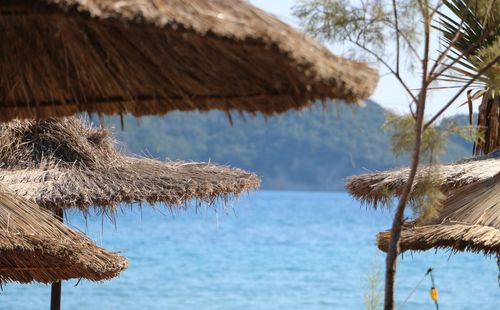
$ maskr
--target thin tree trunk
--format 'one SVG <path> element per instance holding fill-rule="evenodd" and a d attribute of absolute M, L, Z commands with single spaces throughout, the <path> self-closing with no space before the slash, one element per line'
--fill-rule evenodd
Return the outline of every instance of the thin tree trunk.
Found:
<path fill-rule="evenodd" d="M 398 204 L 391 228 L 391 238 L 388 253 L 386 259 L 385 289 L 384 302 L 384 310 L 393 310 L 395 307 L 395 277 L 397 266 L 397 257 L 400 251 L 400 238 L 404 217 L 404 211 L 412 189 L 420 158 L 421 143 L 424 121 L 425 94 L 420 93 L 419 104 L 420 106 L 417 111 L 417 116 L 415 132 L 415 141 L 409 177 L 401 195 Z"/>
<path fill-rule="evenodd" d="M 424 4 L 421 9 L 424 17 L 425 30 L 424 49 L 424 55 L 422 61 L 422 75 L 421 88 L 418 95 L 416 104 L 415 135 L 414 147 L 412 153 L 409 177 L 399 198 L 398 204 L 391 228 L 391 238 L 386 260 L 385 288 L 384 301 L 384 310 L 393 310 L 395 307 L 395 278 L 397 266 L 397 258 L 400 251 L 400 239 L 402 227 L 404 219 L 404 212 L 412 190 L 414 181 L 419 164 L 422 138 L 424 129 L 424 120 L 428 83 L 428 67 L 430 44 L 430 17 L 426 14 L 428 7 Z"/>

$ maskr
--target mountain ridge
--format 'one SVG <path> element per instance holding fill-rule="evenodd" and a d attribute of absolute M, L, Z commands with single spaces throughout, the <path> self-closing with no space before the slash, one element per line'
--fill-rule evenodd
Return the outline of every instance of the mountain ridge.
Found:
<path fill-rule="evenodd" d="M 341 191 L 347 176 L 373 171 L 379 171 L 407 164 L 406 158 L 394 158 L 390 148 L 390 134 L 382 129 L 387 111 L 376 103 L 368 101 L 365 107 L 352 107 L 336 103 L 327 105 L 326 109 L 317 106 L 303 111 L 292 111 L 272 117 L 232 115 L 232 126 L 226 114 L 218 111 L 204 112 L 174 112 L 162 117 L 143 117 L 136 122 L 131 116 L 125 116 L 124 129 L 120 131 L 120 120 L 116 117 L 104 119 L 104 124 L 115 127 L 115 133 L 126 151 L 130 153 L 164 159 L 194 161 L 209 161 L 241 168 L 256 172 L 262 179 L 262 189 Z M 455 134 L 448 141 L 447 151 L 441 159 L 442 163 L 468 156 L 473 145 Z M 443 121 L 454 121 L 465 126 L 467 118 L 463 116 L 456 116 Z"/>

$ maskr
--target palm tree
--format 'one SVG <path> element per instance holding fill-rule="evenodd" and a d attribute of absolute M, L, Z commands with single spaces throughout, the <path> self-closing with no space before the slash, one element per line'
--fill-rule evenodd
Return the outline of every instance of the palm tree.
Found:
<path fill-rule="evenodd" d="M 461 84 L 465 84 L 473 77 L 479 75 L 475 83 L 471 84 L 468 92 L 468 98 L 470 121 L 472 126 L 472 100 L 482 99 L 479 108 L 478 126 L 480 138 L 475 144 L 473 150 L 474 155 L 488 154 L 500 147 L 500 66 L 498 62 L 485 71 L 481 69 L 500 55 L 500 0 L 444 0 L 444 5 L 456 18 L 448 16 L 443 10 L 440 14 L 440 29 L 443 35 L 443 40 L 445 47 L 451 50 L 447 65 L 452 69 L 453 74 L 444 76 L 442 80 Z"/>

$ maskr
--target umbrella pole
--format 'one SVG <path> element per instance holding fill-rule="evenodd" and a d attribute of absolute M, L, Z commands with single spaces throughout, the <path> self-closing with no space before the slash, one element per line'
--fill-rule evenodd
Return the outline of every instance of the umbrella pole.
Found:
<path fill-rule="evenodd" d="M 56 282 L 51 284 L 51 302 L 50 309 L 53 310 L 60 310 L 61 308 L 61 290 L 62 286 L 60 281 Z"/>
<path fill-rule="evenodd" d="M 62 285 L 61 281 L 56 282 L 52 283 L 51 288 L 51 301 L 50 310 L 60 310 L 61 308 L 61 297 Z M 62 208 L 55 210 L 54 215 L 54 216 L 62 222 L 64 221 L 63 216 L 64 216 Z"/>

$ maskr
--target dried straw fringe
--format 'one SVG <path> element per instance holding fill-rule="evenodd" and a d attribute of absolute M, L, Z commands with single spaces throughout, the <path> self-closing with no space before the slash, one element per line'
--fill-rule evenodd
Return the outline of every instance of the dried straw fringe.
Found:
<path fill-rule="evenodd" d="M 150 159 L 129 157 L 117 152 L 107 130 L 91 128 L 75 117 L 63 120 L 29 121 L 17 121 L 0 126 L 0 180 L 17 194 L 37 202 L 40 206 L 51 209 L 66 208 L 76 208 L 85 213 L 92 209 L 112 214 L 117 206 L 122 203 L 140 203 L 145 202 L 150 204 L 163 203 L 168 206 L 184 206 L 191 201 L 213 205 L 219 202 L 223 203 L 243 192 L 247 192 L 260 186 L 260 180 L 253 174 L 242 170 L 202 163 L 170 162 L 162 162 Z"/>
<path fill-rule="evenodd" d="M 104 114 L 131 113 L 136 116 L 165 113 L 174 110 L 199 110 L 220 109 L 226 111 L 233 110 L 271 114 L 306 106 L 312 100 L 340 99 L 350 102 L 358 102 L 367 98 L 373 91 L 378 79 L 376 72 L 364 64 L 346 60 L 332 55 L 325 49 L 283 23 L 243 1 L 235 0 L 197 1 L 172 0 L 166 1 L 124 1 L 25 0 L 4 2 L 0 7 L 0 23 L 6 43 L 0 48 L 0 120 L 4 121 L 15 117 L 35 117 L 62 116 L 84 111 Z"/>
<path fill-rule="evenodd" d="M 345 187 L 350 194 L 364 203 L 375 207 L 389 204 L 393 198 L 399 195 L 409 175 L 409 168 L 402 168 L 382 172 L 370 173 L 351 177 L 347 179 Z M 432 171 L 436 173 L 436 185 L 445 193 L 449 193 L 454 190 L 470 184 L 491 178 L 500 172 L 500 150 L 487 156 L 479 157 L 475 157 L 449 164 L 432 167 Z M 429 171 L 427 166 L 421 166 L 417 172 L 415 189 L 418 188 L 419 182 L 425 178 Z"/>
<path fill-rule="evenodd" d="M 127 267 L 127 260 L 115 253 L 110 253 L 98 247 L 88 238 L 71 230 L 55 219 L 51 214 L 35 205 L 18 198 L 4 189 L 0 187 L 0 252 L 0 283 L 14 282 L 28 283 L 34 281 L 46 283 L 73 278 L 84 278 L 95 281 L 105 280 L 116 276 Z"/>
<path fill-rule="evenodd" d="M 430 220 L 422 225 L 418 225 L 409 222 L 404 228 L 401 237 L 401 250 L 426 250 L 432 248 L 450 248 L 456 251 L 465 251 L 482 252 L 486 254 L 500 253 L 500 173 L 493 177 L 461 188 L 453 192 L 444 203 L 442 210 L 437 217 Z M 380 249 L 387 251 L 390 239 L 390 230 L 377 234 L 377 244 Z"/>
<path fill-rule="evenodd" d="M 467 225 L 455 224 L 453 225 L 433 225 L 410 227 L 405 228 L 402 232 L 400 241 L 401 253 L 410 250 L 423 251 L 435 248 L 451 249 L 453 251 L 467 251 L 488 254 L 500 253 L 500 229 L 492 227 L 479 225 Z M 390 243 L 391 231 L 385 231 L 377 234 L 377 245 L 380 250 L 387 252 Z"/>

